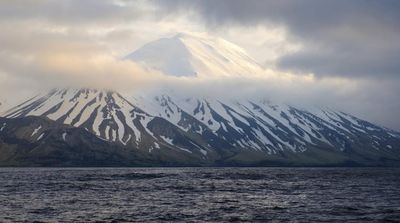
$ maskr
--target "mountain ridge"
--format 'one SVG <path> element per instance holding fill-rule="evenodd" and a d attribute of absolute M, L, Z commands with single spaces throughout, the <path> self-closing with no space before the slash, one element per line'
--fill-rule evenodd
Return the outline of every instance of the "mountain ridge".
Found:
<path fill-rule="evenodd" d="M 56 122 L 85 130 L 100 139 L 125 150 L 167 157 L 164 152 L 177 157 L 191 157 L 193 165 L 267 165 L 280 163 L 284 165 L 337 165 L 345 163 L 355 165 L 382 165 L 392 159 L 400 161 L 400 133 L 380 127 L 345 113 L 324 110 L 310 112 L 290 106 L 274 104 L 266 100 L 253 101 L 249 100 L 237 101 L 232 100 L 224 101 L 213 99 L 188 98 L 185 100 L 162 94 L 153 98 L 145 98 L 130 100 L 116 92 L 87 89 L 58 89 L 43 95 L 39 95 L 9 111 L 4 117 L 11 119 L 29 117 L 42 117 Z M 379 159 L 385 160 L 380 164 Z"/>
<path fill-rule="evenodd" d="M 48 150 L 63 154 L 63 148 L 78 152 L 67 156 L 71 159 L 80 155 L 97 154 L 95 146 L 100 145 L 101 152 L 113 156 L 108 146 L 114 148 L 117 154 L 125 154 L 130 157 L 119 157 L 123 165 L 203 165 L 207 166 L 242 165 L 255 166 L 282 165 L 293 166 L 388 165 L 398 165 L 400 161 L 400 133 L 374 124 L 343 112 L 328 109 L 302 108 L 290 105 L 275 103 L 265 96 L 261 95 L 256 98 L 227 99 L 215 97 L 198 97 L 174 94 L 172 88 L 167 91 L 158 89 L 151 93 L 142 92 L 131 95 L 123 95 L 115 91 L 98 89 L 80 88 L 54 89 L 37 95 L 6 111 L 0 123 L 0 148 L 4 149 L 5 155 L 22 153 L 28 148 L 44 152 L 40 159 L 45 159 Z M 200 77 L 209 75 L 233 77 L 255 75 L 263 70 L 243 50 L 231 43 L 206 35 L 180 34 L 170 38 L 165 38 L 148 44 L 126 58 L 145 63 L 163 71 L 175 71 L 168 75 Z M 68 139 L 63 136 L 57 128 L 63 129 L 67 127 L 86 136 L 87 140 L 77 135 L 72 140 L 80 143 L 92 153 L 81 152 L 79 143 L 68 146 Z M 46 129 L 39 126 L 35 122 L 45 122 L 49 132 L 54 132 L 55 138 L 48 139 L 42 132 Z M 74 160 L 65 161 L 58 157 L 59 161 L 65 164 Z M 45 143 L 37 145 L 37 141 Z"/>

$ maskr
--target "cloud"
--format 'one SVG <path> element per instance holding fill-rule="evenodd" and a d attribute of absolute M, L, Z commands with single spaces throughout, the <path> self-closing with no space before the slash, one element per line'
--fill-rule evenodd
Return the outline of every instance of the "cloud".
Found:
<path fill-rule="evenodd" d="M 29 19 L 18 21 L 0 21 L 2 32 L 0 36 L 0 67 L 0 99 L 4 100 L 12 98 L 17 101 L 16 96 L 25 95 L 40 89 L 54 88 L 60 86 L 88 87 L 124 90 L 134 88 L 138 85 L 143 85 L 160 78 L 160 73 L 141 66 L 133 62 L 121 60 L 110 50 L 109 45 L 104 44 L 104 39 L 109 33 L 99 34 L 81 27 L 66 27 L 46 21 L 39 21 Z"/>
<path fill-rule="evenodd" d="M 257 0 L 195 0 L 191 1 L 177 0 L 154 0 L 164 13 L 194 13 L 213 29 L 229 26 L 255 26 L 259 25 L 268 26 L 284 26 L 296 41 L 301 42 L 303 46 L 301 52 L 296 52 L 292 55 L 285 55 L 278 64 L 280 68 L 294 71 L 311 72 L 323 76 L 364 77 L 392 78 L 399 79 L 400 67 L 396 61 L 400 61 L 400 43 L 396 40 L 400 39 L 400 2 L 395 0 L 372 0 L 368 1 L 360 0 L 348 1 L 344 0 L 332 1 L 306 0 L 261 1 Z"/>
<path fill-rule="evenodd" d="M 137 85 L 157 80 L 164 76 L 160 73 L 141 66 L 131 61 L 125 60 L 121 60 L 101 51 L 94 46 L 88 47 L 89 46 L 82 47 L 79 45 L 69 45 L 67 50 L 63 44 L 59 47 L 50 44 L 49 46 L 42 46 L 41 50 L 31 55 L 25 55 L 24 52 L 19 54 L 16 52 L 12 55 L 0 51 L 0 72 L 7 77 L 8 81 L 15 79 L 25 79 L 30 80 L 32 85 L 52 87 L 60 86 L 87 87 L 113 89 L 117 90 L 133 88 Z"/>
<path fill-rule="evenodd" d="M 210 97 L 214 96 L 230 98 L 268 98 L 273 101 L 304 106 L 314 105 L 332 107 L 396 129 L 400 129 L 400 121 L 398 117 L 400 88 L 399 65 L 400 55 L 399 2 L 390 0 L 374 1 L 355 0 L 351 1 L 290 0 L 274 1 L 244 0 L 159 0 L 139 1 L 67 0 L 62 2 L 54 0 L 22 1 L 1 1 L 0 9 L 0 100 L 18 101 L 17 97 L 25 98 L 35 90 L 67 85 L 82 87 L 92 87 L 141 92 L 153 89 L 173 89 L 177 94 Z M 273 76 L 252 78 L 211 78 L 199 79 L 168 77 L 129 61 L 123 61 L 119 59 L 146 43 L 159 38 L 169 36 L 182 30 L 203 31 L 226 38 L 244 47 L 261 62 L 266 62 L 266 66 L 275 70 Z"/>
<path fill-rule="evenodd" d="M 143 7 L 146 1 L 138 1 L 134 2 L 111 0 L 87 0 L 83 1 L 77 0 L 66 0 L 62 1 L 52 0 L 42 0 L 32 1 L 17 0 L 13 1 L 2 1 L 0 9 L 0 18 L 11 20 L 36 19 L 34 20 L 49 21 L 63 25 L 90 24 L 112 24 L 116 22 L 122 22 L 131 19 L 135 19 L 144 16 L 145 10 L 150 8 Z"/>
<path fill-rule="evenodd" d="M 284 57 L 279 60 L 278 65 L 279 67 L 299 73 L 310 72 L 316 74 L 321 77 L 332 76 L 340 76 L 348 78 L 365 78 L 378 79 L 382 78 L 400 80 L 400 65 L 399 61 L 400 57 L 400 50 L 386 49 L 378 49 L 374 50 L 362 48 L 358 48 L 357 46 L 348 46 L 350 47 L 341 50 L 338 48 L 326 48 L 322 47 L 317 50 L 306 49 Z"/>
<path fill-rule="evenodd" d="M 378 84 L 374 81 L 368 80 L 351 80 L 340 78 L 329 78 L 319 79 L 311 75 L 307 76 L 302 76 L 287 74 L 278 72 L 274 75 L 270 75 L 254 77 L 220 77 L 186 78 L 172 77 L 160 79 L 142 88 L 140 85 L 132 95 L 155 95 L 161 92 L 174 95 L 183 99 L 192 97 L 197 98 L 213 98 L 222 99 L 222 101 L 231 100 L 269 100 L 273 103 L 282 104 L 286 104 L 306 109 L 323 107 L 345 112 L 352 114 L 358 117 L 381 125 L 395 129 L 399 129 L 400 121 L 397 117 L 400 106 L 400 101 L 396 99 L 400 93 L 397 83 L 389 80 L 381 80 Z"/>

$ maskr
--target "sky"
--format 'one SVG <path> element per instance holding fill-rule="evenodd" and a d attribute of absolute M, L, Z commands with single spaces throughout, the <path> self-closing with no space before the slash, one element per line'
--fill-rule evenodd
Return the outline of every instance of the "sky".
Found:
<path fill-rule="evenodd" d="M 65 84 L 71 85 L 108 88 L 120 90 L 149 88 L 163 84 L 180 89 L 181 95 L 191 91 L 200 92 L 204 87 L 218 89 L 210 93 L 222 95 L 231 88 L 241 89 L 233 97 L 249 97 L 264 95 L 278 101 L 308 105 L 326 106 L 347 112 L 381 125 L 400 130 L 400 99 L 400 40 L 400 0 L 337 0 L 333 1 L 317 0 L 282 0 L 278 1 L 258 0 L 149 0 L 145 1 L 103 0 L 34 0 L 6 0 L 0 2 L 0 103 L 11 104 L 37 90 Z M 274 71 L 276 75 L 271 78 L 220 79 L 202 80 L 168 77 L 158 71 L 150 70 L 132 62 L 120 59 L 148 42 L 173 35 L 182 31 L 199 32 L 223 38 L 240 46 L 264 68 Z"/>

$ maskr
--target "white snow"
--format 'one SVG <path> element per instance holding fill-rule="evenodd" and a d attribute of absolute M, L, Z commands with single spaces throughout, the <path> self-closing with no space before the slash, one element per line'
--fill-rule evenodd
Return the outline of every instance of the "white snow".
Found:
<path fill-rule="evenodd" d="M 227 131 L 227 129 L 224 123 L 223 122 L 220 123 L 222 128 L 226 133 Z"/>
<path fill-rule="evenodd" d="M 119 116 L 117 116 L 115 111 L 112 111 L 111 114 L 113 118 L 117 125 L 118 129 L 117 128 L 119 139 L 120 142 L 121 140 L 121 143 L 124 136 L 125 132 L 125 128 L 122 122 L 118 117 Z"/>
<path fill-rule="evenodd" d="M 92 129 L 98 137 L 99 136 L 101 135 L 99 128 L 99 127 L 101 124 L 103 120 L 102 115 L 102 113 L 99 108 L 97 111 L 96 117 L 93 124 Z"/>
<path fill-rule="evenodd" d="M 125 142 L 121 141 L 126 147 L 127 143 L 131 140 L 131 134 L 129 134 L 127 140 Z"/>
<path fill-rule="evenodd" d="M 181 33 L 170 38 L 163 38 L 147 44 L 141 48 L 130 54 L 126 58 L 140 63 L 153 69 L 159 70 L 168 75 L 181 76 L 246 76 L 255 75 L 263 73 L 262 67 L 242 49 L 236 45 L 225 40 L 207 35 L 203 33 L 187 33 Z"/>
<path fill-rule="evenodd" d="M 178 146 L 174 146 L 177 148 L 183 151 L 190 153 L 191 153 L 193 152 L 189 150 Z"/>
<path fill-rule="evenodd" d="M 205 156 L 207 155 L 207 151 L 203 149 L 198 150 Z"/>
<path fill-rule="evenodd" d="M 42 127 L 41 124 L 38 128 L 34 129 L 34 130 L 31 135 L 31 137 L 37 134 L 38 132 Z"/>
<path fill-rule="evenodd" d="M 3 123 L 1 129 L 0 127 L 0 131 L 4 131 L 2 130 L 6 127 L 7 123 Z"/>
<path fill-rule="evenodd" d="M 111 131 L 112 135 L 112 139 L 110 140 L 115 141 L 116 141 L 116 136 L 117 138 L 116 134 L 116 130 L 112 129 Z"/>
<path fill-rule="evenodd" d="M 110 133 L 110 126 L 107 125 L 105 129 L 105 138 L 108 140 L 110 140 L 109 131 Z"/>
<path fill-rule="evenodd" d="M 173 139 L 163 136 L 160 136 L 164 141 L 171 145 L 175 145 L 173 143 Z"/>
<path fill-rule="evenodd" d="M 43 139 L 41 138 L 45 135 L 44 134 L 43 132 L 37 139 L 38 142 L 40 139 Z"/>

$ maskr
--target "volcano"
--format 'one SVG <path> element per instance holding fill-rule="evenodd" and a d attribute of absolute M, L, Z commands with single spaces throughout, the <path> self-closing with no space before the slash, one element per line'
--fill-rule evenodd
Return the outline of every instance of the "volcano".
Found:
<path fill-rule="evenodd" d="M 306 109 L 284 104 L 274 103 L 267 98 L 261 99 L 252 98 L 232 100 L 212 98 L 178 96 L 161 91 L 153 95 L 124 95 L 118 92 L 99 89 L 67 89 L 57 89 L 37 95 L 14 107 L 3 112 L 0 122 L 0 166 L 100 166 L 104 165 L 121 166 L 398 166 L 400 162 L 400 133 L 366 121 L 344 112 L 327 109 Z M 185 76 L 194 78 L 212 76 L 237 77 L 263 74 L 262 68 L 239 47 L 225 40 L 201 34 L 182 33 L 169 38 L 164 38 L 147 44 L 124 58 L 173 76 Z"/>

